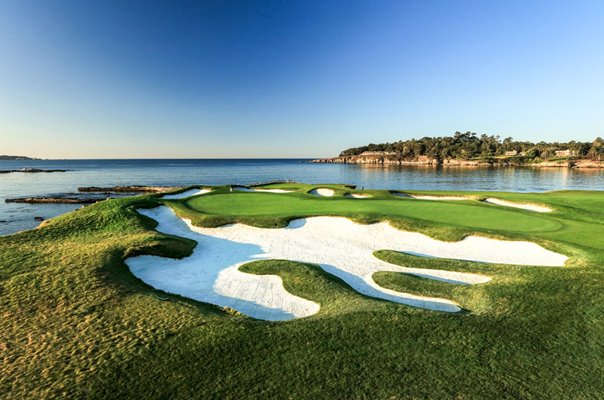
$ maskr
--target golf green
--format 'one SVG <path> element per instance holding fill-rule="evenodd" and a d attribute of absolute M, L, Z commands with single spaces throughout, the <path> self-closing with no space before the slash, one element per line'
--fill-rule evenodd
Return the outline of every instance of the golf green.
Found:
<path fill-rule="evenodd" d="M 289 183 L 264 188 L 294 190 L 290 193 L 245 192 L 222 186 L 195 198 L 164 200 L 157 194 L 104 201 L 45 222 L 41 228 L 0 238 L 0 391 L 6 399 L 39 398 L 204 398 L 245 399 L 262 398 L 329 399 L 472 398 L 601 398 L 604 380 L 604 192 L 498 193 L 433 192 L 429 194 L 469 196 L 467 201 L 418 200 L 396 196 L 388 191 L 363 190 L 371 199 L 346 198 L 346 194 L 362 192 L 344 185 L 309 185 Z M 385 249 L 373 253 L 377 258 L 396 265 L 484 274 L 493 278 L 487 284 L 455 285 L 400 273 L 380 272 L 373 279 L 384 288 L 408 293 L 450 298 L 465 310 L 459 313 L 430 311 L 363 296 L 342 281 L 315 265 L 282 260 L 259 260 L 239 267 L 245 273 L 279 275 L 288 292 L 321 305 L 315 315 L 285 322 L 269 322 L 250 318 L 236 312 L 155 290 L 132 275 L 124 259 L 144 254 L 186 259 L 196 245 L 195 241 L 156 232 L 154 221 L 137 213 L 135 209 L 156 207 L 165 203 L 196 225 L 213 226 L 239 222 L 267 228 L 282 227 L 295 218 L 323 215 L 343 216 L 365 223 L 387 220 L 400 229 L 420 232 L 442 240 L 459 240 L 470 234 L 508 240 L 527 240 L 570 257 L 563 267 L 503 265 L 414 256 Z M 484 197 L 544 205 L 554 210 L 550 213 L 539 213 L 484 203 Z M 325 187 L 334 189 L 333 197 L 312 196 L 310 190 Z"/>

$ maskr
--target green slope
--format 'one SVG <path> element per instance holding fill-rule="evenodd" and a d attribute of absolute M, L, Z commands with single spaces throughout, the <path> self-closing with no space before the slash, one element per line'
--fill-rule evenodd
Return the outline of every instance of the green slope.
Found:
<path fill-rule="evenodd" d="M 604 245 L 604 192 L 555 192 L 543 194 L 496 194 L 497 198 L 550 205 L 557 212 L 541 214 L 484 204 L 477 200 L 491 194 L 473 193 L 467 202 L 432 202 L 399 198 L 383 191 L 367 191 L 375 197 L 369 201 L 343 198 L 352 189 L 337 185 L 335 198 L 317 198 L 305 192 L 317 186 L 285 184 L 296 192 L 288 194 L 238 193 L 222 187 L 212 194 L 189 200 L 166 202 L 196 223 L 211 225 L 240 221 L 262 226 L 281 226 L 292 218 L 311 215 L 343 215 L 367 222 L 382 219 L 441 238 L 456 239 L 470 232 L 514 239 L 529 239 L 572 256 L 565 268 L 517 267 L 420 258 L 385 250 L 375 256 L 400 265 L 479 272 L 494 276 L 491 283 L 474 286 L 448 285 L 392 273 L 380 273 L 373 277 L 380 285 L 397 290 L 450 297 L 469 311 L 459 314 L 432 312 L 360 296 L 341 281 L 315 266 L 282 261 L 263 261 L 242 266 L 245 272 L 281 275 L 288 291 L 321 303 L 321 311 L 312 317 L 281 323 L 264 322 L 153 290 L 130 274 L 122 259 L 135 254 L 155 254 L 174 257 L 187 256 L 195 243 L 154 232 L 154 222 L 135 213 L 133 208 L 160 205 L 158 198 L 149 196 L 106 201 L 49 221 L 43 228 L 0 239 L 0 398 L 25 398 L 310 398 L 600 398 L 604 384 Z"/>

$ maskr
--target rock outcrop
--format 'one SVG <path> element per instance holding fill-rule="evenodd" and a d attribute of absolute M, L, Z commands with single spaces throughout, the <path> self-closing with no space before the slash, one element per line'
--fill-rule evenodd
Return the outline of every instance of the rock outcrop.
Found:
<path fill-rule="evenodd" d="M 0 170 L 0 173 L 19 173 L 17 172 L 26 173 L 47 173 L 62 172 L 66 172 L 69 170 L 59 169 L 46 169 L 28 168 L 24 168 L 22 169 L 21 169 Z"/>
<path fill-rule="evenodd" d="M 578 168 L 604 168 L 604 161 L 581 160 L 580 160 L 578 160 L 573 163 L 573 167 Z"/>
<path fill-rule="evenodd" d="M 468 167 L 514 167 L 518 166 L 529 167 L 584 168 L 604 168 L 604 161 L 580 160 L 570 159 L 532 163 L 526 162 L 524 158 L 520 157 L 497 158 L 465 160 L 461 159 L 446 159 L 442 160 L 425 156 L 419 156 L 411 159 L 405 158 L 400 154 L 391 152 L 386 152 L 369 151 L 356 155 L 352 155 L 318 159 L 312 160 L 313 163 L 331 163 L 354 164 L 398 165 L 433 166 Z"/>
<path fill-rule="evenodd" d="M 78 187 L 78 192 L 101 193 L 120 193 L 124 192 L 139 193 L 160 193 L 175 190 L 181 187 L 153 186 L 147 186 L 133 185 L 131 186 L 124 186 L 102 187 L 90 186 L 92 187 Z"/>
<path fill-rule="evenodd" d="M 5 199 L 5 203 L 15 203 L 38 204 L 92 204 L 106 199 L 109 197 L 88 197 L 84 198 L 68 197 L 26 197 L 22 198 L 11 198 Z"/>

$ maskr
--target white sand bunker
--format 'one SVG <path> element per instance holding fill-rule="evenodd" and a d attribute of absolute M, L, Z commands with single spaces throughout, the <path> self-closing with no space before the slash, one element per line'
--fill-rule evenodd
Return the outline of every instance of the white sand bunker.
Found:
<path fill-rule="evenodd" d="M 258 192 L 279 193 L 289 193 L 293 192 L 293 190 L 279 189 L 270 189 L 257 188 L 252 190 Z"/>
<path fill-rule="evenodd" d="M 293 192 L 293 190 L 289 190 L 274 188 L 275 189 L 267 188 L 252 188 L 240 186 L 237 186 L 233 188 L 237 191 L 250 192 L 257 192 L 278 193 L 289 193 Z"/>
<path fill-rule="evenodd" d="M 351 194 L 346 194 L 345 197 L 350 198 L 360 199 L 364 199 L 371 198 L 372 196 L 368 194 L 356 193 L 349 193 Z"/>
<path fill-rule="evenodd" d="M 335 196 L 334 195 L 335 193 L 333 189 L 325 188 L 318 188 L 310 191 L 309 193 L 316 196 L 329 197 Z"/>
<path fill-rule="evenodd" d="M 276 276 L 247 274 L 239 271 L 239 266 L 251 261 L 262 259 L 281 259 L 318 264 L 323 270 L 340 278 L 357 291 L 365 295 L 421 308 L 451 312 L 459 311 L 460 307 L 450 300 L 409 294 L 382 288 L 373 281 L 372 274 L 381 271 L 402 272 L 426 278 L 461 284 L 487 283 L 491 278 L 483 275 L 451 271 L 403 267 L 387 263 L 374 257 L 373 250 L 390 249 L 428 256 L 511 264 L 562 266 L 568 257 L 547 250 L 533 243 L 496 240 L 472 236 L 458 242 L 442 242 L 418 233 L 399 231 L 385 222 L 369 225 L 361 225 L 342 217 L 316 217 L 292 221 L 287 228 L 266 229 L 237 224 L 214 228 L 194 227 L 189 221 L 178 218 L 169 207 L 138 211 L 158 221 L 158 231 L 195 240 L 199 243 L 191 256 L 180 260 L 151 256 L 139 256 L 125 260 L 133 274 L 155 288 L 212 304 L 230 307 L 254 318 L 269 320 L 285 320 L 315 314 L 320 309 L 318 304 L 293 295 L 284 289 L 280 278 Z"/>
<path fill-rule="evenodd" d="M 409 197 L 416 199 L 424 200 L 437 201 L 455 201 L 472 200 L 468 198 L 461 196 L 443 196 L 423 195 L 409 195 Z"/>
<path fill-rule="evenodd" d="M 454 201 L 467 200 L 471 200 L 470 198 L 462 196 L 447 196 L 423 195 L 419 195 L 409 194 L 401 192 L 390 192 L 394 195 L 405 198 L 410 198 L 422 200 L 441 201 Z"/>
<path fill-rule="evenodd" d="M 162 196 L 161 199 L 170 200 L 181 199 L 193 196 L 202 195 L 208 193 L 212 191 L 213 190 L 208 188 L 204 188 L 202 189 L 190 189 L 180 193 L 174 194 L 170 194 Z"/>
<path fill-rule="evenodd" d="M 531 211 L 544 213 L 553 211 L 551 208 L 544 206 L 534 204 L 524 203 L 517 203 L 495 198 L 485 198 L 484 202 L 494 204 L 502 206 L 511 207 L 527 210 Z"/>

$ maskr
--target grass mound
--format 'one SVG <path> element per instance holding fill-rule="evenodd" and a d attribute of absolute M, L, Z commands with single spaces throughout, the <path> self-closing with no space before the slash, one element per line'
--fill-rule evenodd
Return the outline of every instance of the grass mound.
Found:
<path fill-rule="evenodd" d="M 41 228 L 0 239 L 0 392 L 3 398 L 381 398 L 601 398 L 604 356 L 604 192 L 555 192 L 543 194 L 492 194 L 505 200 L 549 205 L 557 212 L 541 215 L 474 202 L 431 202 L 396 197 L 386 191 L 366 191 L 373 197 L 362 201 L 344 198 L 355 188 L 335 185 L 298 185 L 289 183 L 269 186 L 296 191 L 289 193 L 230 192 L 222 187 L 195 199 L 170 201 L 178 213 L 189 215 L 195 223 L 215 225 L 237 221 L 263 226 L 282 226 L 292 218 L 314 215 L 341 215 L 365 222 L 387 219 L 402 228 L 419 230 L 437 238 L 454 239 L 470 233 L 534 241 L 573 257 L 564 268 L 512 267 L 429 259 L 385 251 L 375 254 L 401 265 L 485 273 L 493 277 L 492 283 L 469 287 L 449 286 L 399 274 L 375 274 L 374 280 L 385 287 L 401 291 L 448 294 L 472 313 L 457 315 L 422 310 L 360 296 L 341 281 L 310 265 L 271 260 L 243 265 L 244 272 L 279 275 L 290 292 L 321 303 L 321 312 L 311 317 L 284 323 L 264 322 L 151 289 L 131 275 L 122 260 L 133 254 L 153 254 L 180 258 L 189 255 L 195 243 L 153 231 L 154 222 L 135 213 L 134 208 L 161 205 L 158 195 L 105 201 L 49 221 Z M 322 199 L 306 193 L 316 187 L 333 187 L 335 196 Z M 480 199 L 488 194 L 470 193 Z"/>

